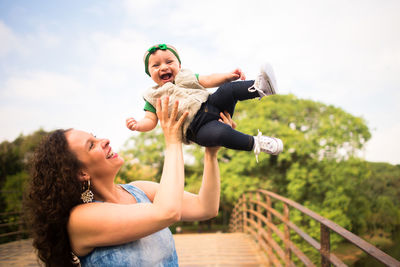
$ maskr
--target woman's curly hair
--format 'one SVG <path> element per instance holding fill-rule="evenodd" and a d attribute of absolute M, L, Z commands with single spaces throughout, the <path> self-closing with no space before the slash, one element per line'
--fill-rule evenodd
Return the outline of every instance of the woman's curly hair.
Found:
<path fill-rule="evenodd" d="M 47 135 L 36 150 L 31 163 L 31 179 L 24 200 L 24 208 L 28 225 L 32 233 L 33 241 L 33 245 L 37 251 L 39 259 L 47 266 L 78 266 L 76 259 L 72 252 L 67 229 L 67 224 L 70 212 L 73 207 L 81 203 L 80 196 L 82 192 L 82 182 L 79 181 L 78 174 L 82 167 L 82 163 L 77 158 L 69 148 L 65 134 L 69 131 L 59 129 Z"/>

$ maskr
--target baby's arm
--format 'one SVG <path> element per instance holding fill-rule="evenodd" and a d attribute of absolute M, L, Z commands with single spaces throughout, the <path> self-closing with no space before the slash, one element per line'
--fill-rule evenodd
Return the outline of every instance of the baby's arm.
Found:
<path fill-rule="evenodd" d="M 126 124 L 127 128 L 133 131 L 136 131 L 145 132 L 153 130 L 156 126 L 158 122 L 158 119 L 156 114 L 152 112 L 149 111 L 145 111 L 145 117 L 138 121 L 137 122 L 134 118 L 130 118 L 126 119 Z"/>
<path fill-rule="evenodd" d="M 239 69 L 235 69 L 235 70 L 229 73 L 222 73 L 207 75 L 199 75 L 199 82 L 203 87 L 208 88 L 217 87 L 227 82 L 229 82 L 234 81 L 238 79 L 245 80 L 245 76 L 243 72 Z"/>

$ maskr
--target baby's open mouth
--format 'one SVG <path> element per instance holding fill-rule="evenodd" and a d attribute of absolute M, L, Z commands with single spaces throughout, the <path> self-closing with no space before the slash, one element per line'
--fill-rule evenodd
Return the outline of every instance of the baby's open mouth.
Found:
<path fill-rule="evenodd" d="M 164 80 L 169 80 L 172 76 L 172 74 L 170 73 L 165 74 L 161 75 L 161 79 Z"/>

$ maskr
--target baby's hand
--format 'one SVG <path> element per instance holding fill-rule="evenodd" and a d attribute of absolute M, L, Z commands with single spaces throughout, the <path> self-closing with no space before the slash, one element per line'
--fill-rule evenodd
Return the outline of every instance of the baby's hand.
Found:
<path fill-rule="evenodd" d="M 238 79 L 242 80 L 246 80 L 244 79 L 246 78 L 244 72 L 243 73 L 241 69 L 240 69 L 238 68 L 236 69 L 230 73 L 230 74 L 232 78 L 230 81 L 233 81 Z"/>
<path fill-rule="evenodd" d="M 138 124 L 137 121 L 133 118 L 127 118 L 126 120 L 126 124 L 127 128 L 131 130 L 132 131 L 133 131 L 137 130 L 138 126 L 137 128 Z"/>

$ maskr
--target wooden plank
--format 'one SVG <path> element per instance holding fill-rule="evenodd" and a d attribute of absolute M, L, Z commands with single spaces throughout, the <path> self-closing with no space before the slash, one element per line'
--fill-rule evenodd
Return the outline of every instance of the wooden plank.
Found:
<path fill-rule="evenodd" d="M 28 232 L 25 230 L 20 230 L 18 231 L 11 232 L 0 234 L 0 237 L 5 237 L 15 235 L 26 233 Z"/>
<path fill-rule="evenodd" d="M 195 266 L 267 266 L 267 264 L 263 251 L 259 249 L 256 243 L 252 240 L 250 236 L 242 233 L 217 233 L 215 234 L 176 234 L 174 237 L 180 267 Z"/>
<path fill-rule="evenodd" d="M 0 228 L 9 226 L 18 225 L 23 225 L 23 222 L 21 221 L 13 221 L 15 222 L 2 223 L 0 224 Z"/>

